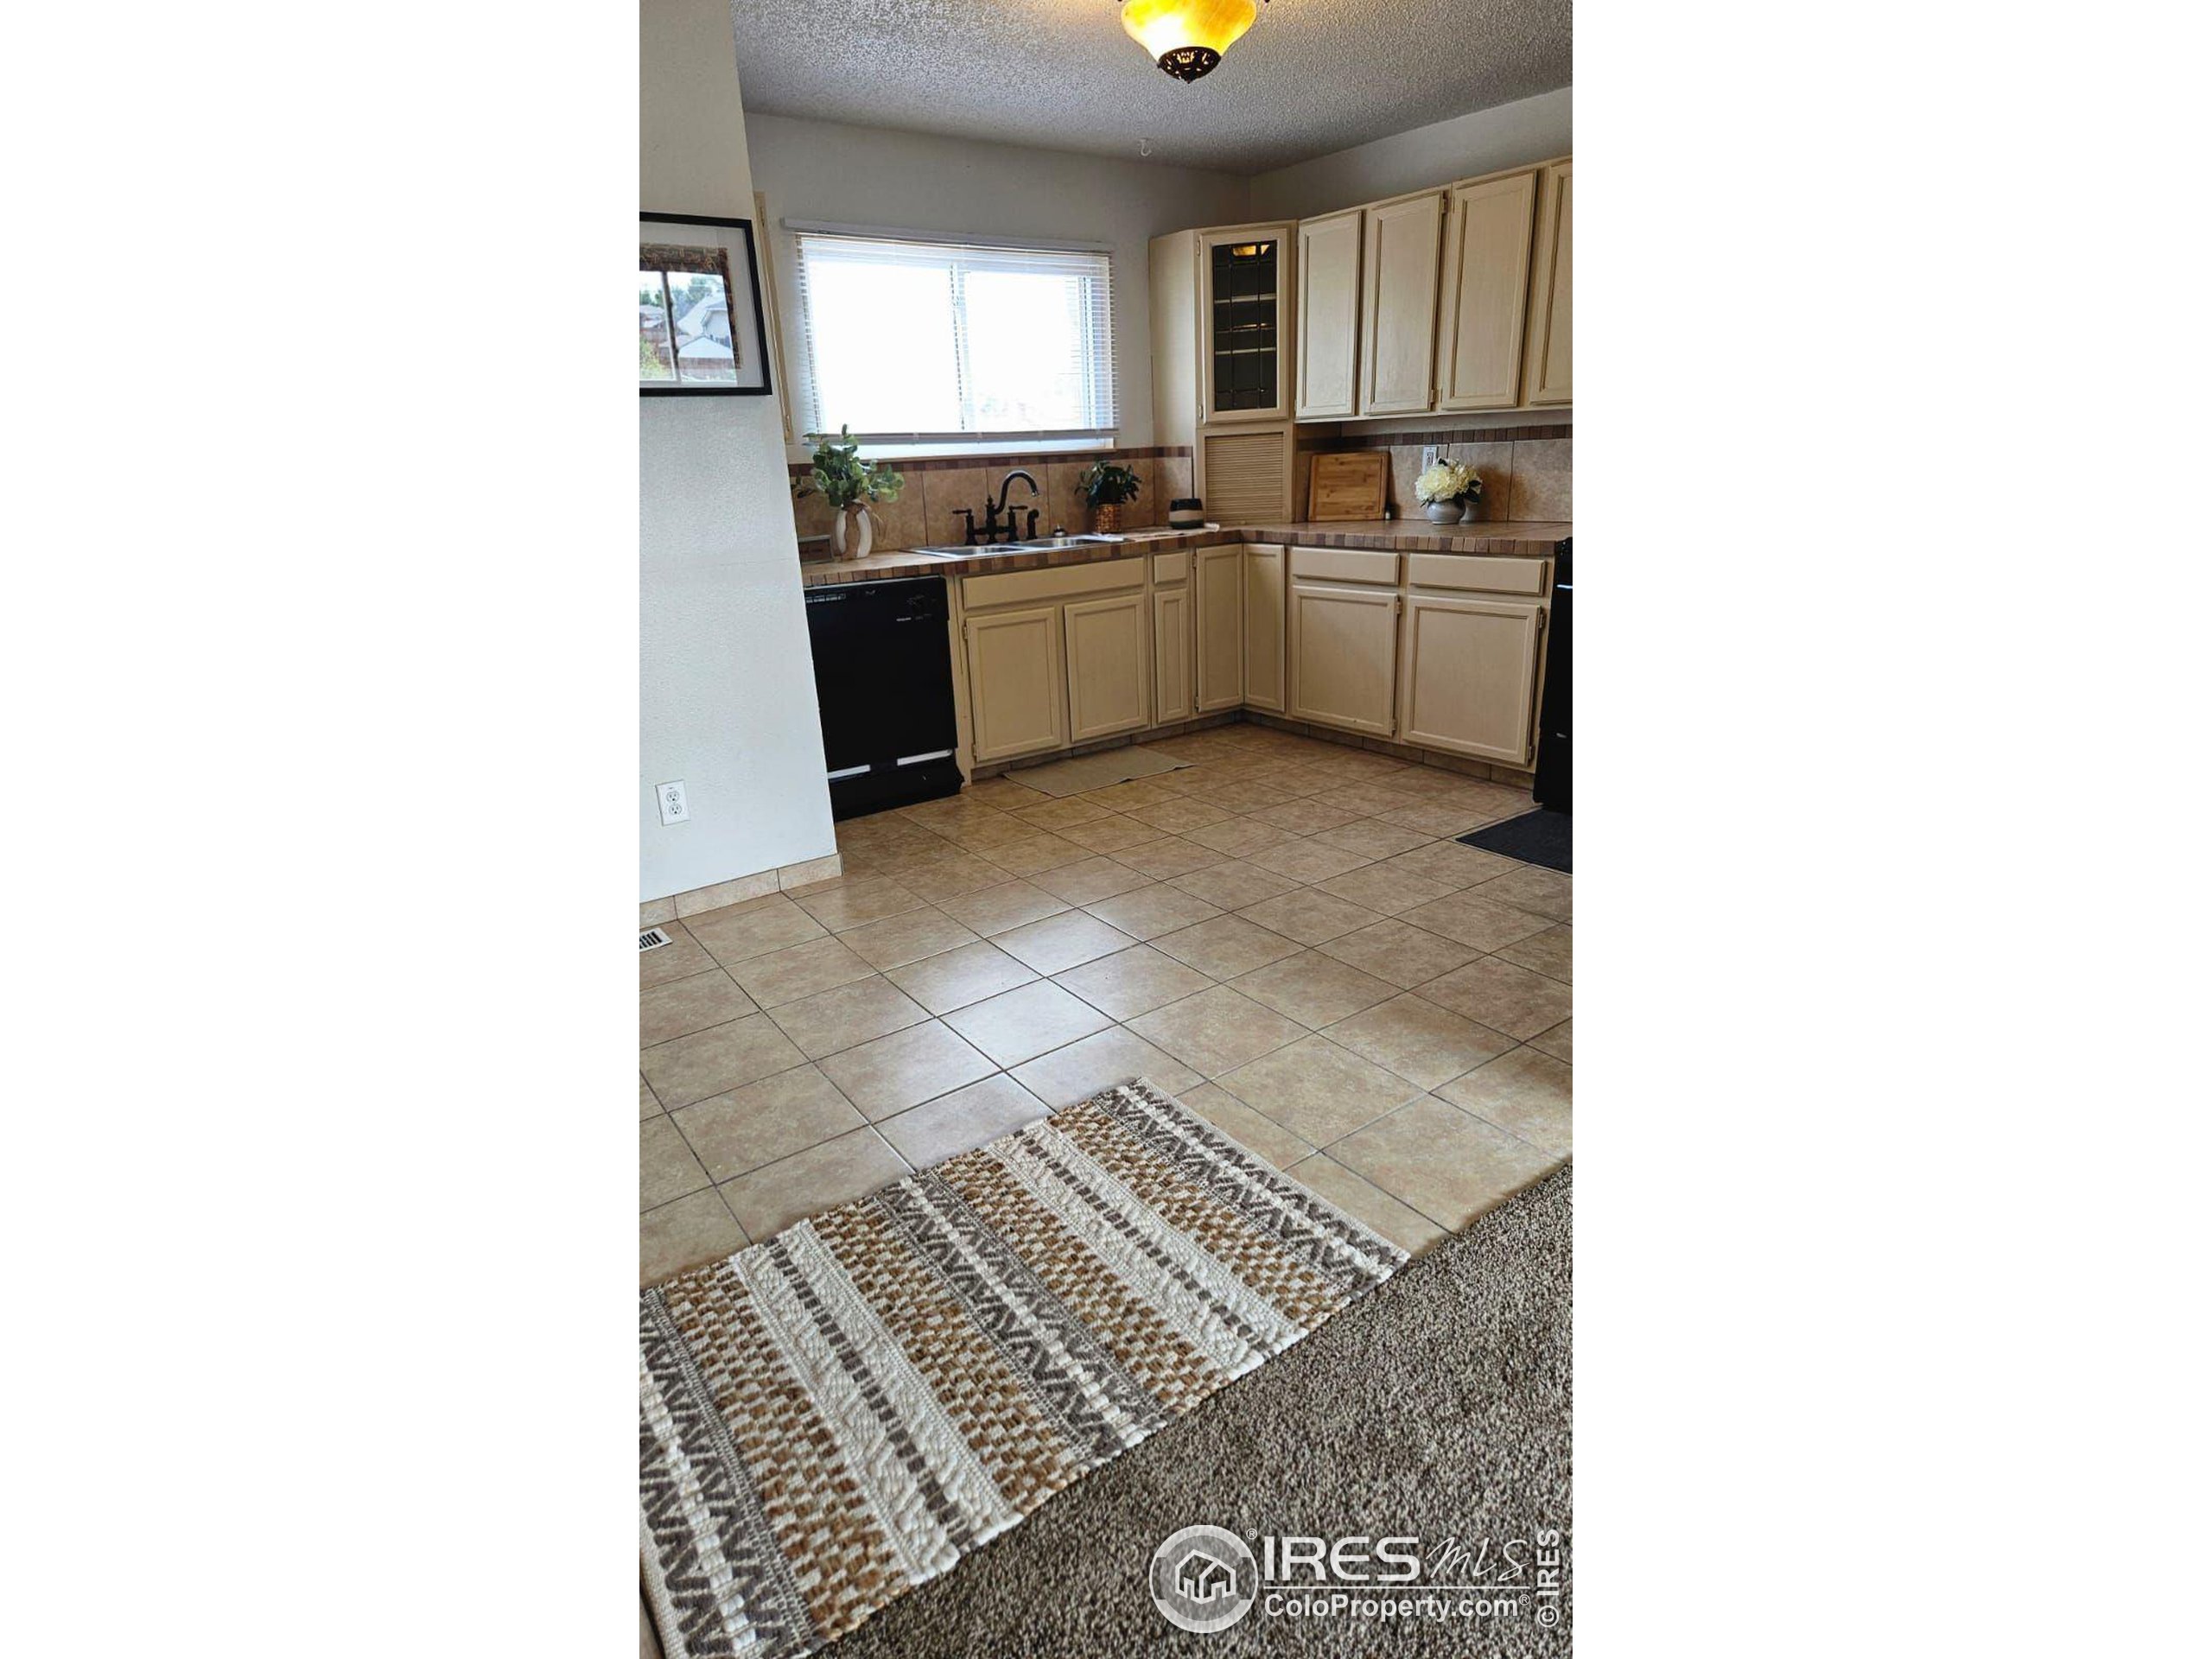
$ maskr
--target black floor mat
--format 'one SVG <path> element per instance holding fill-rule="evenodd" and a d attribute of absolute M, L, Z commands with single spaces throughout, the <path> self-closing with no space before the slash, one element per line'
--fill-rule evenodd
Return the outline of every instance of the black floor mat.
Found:
<path fill-rule="evenodd" d="M 1463 844 L 1571 874 L 1573 871 L 1572 822 L 1571 814 L 1540 810 L 1494 823 L 1456 838 Z"/>

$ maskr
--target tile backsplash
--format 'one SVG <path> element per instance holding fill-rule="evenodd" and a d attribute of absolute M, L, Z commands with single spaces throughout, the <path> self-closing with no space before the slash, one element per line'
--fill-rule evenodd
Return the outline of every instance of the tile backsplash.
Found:
<path fill-rule="evenodd" d="M 1024 514 L 1034 506 L 1040 536 L 1058 525 L 1072 533 L 1090 529 L 1090 512 L 1077 482 L 1092 461 L 1103 458 L 1129 467 L 1140 476 L 1138 498 L 1123 505 L 1122 524 L 1133 528 L 1165 524 L 1169 499 L 1192 495 L 1192 455 L 1189 448 L 1155 447 L 1097 451 L 1031 454 L 1012 451 L 987 457 L 936 458 L 889 462 L 906 480 L 899 500 L 871 505 L 874 523 L 874 551 L 893 551 L 919 545 L 960 544 L 966 536 L 959 509 L 972 508 L 980 528 L 987 505 L 1008 470 L 1020 468 L 1033 475 L 1040 489 L 1033 498 L 1019 480 L 1010 488 L 1011 505 Z M 803 558 L 828 557 L 829 543 L 806 539 L 829 536 L 831 513 L 818 496 L 808 495 L 792 503 Z M 788 468 L 794 481 L 807 475 L 806 466 L 794 463 Z"/>
<path fill-rule="evenodd" d="M 1306 510 L 1311 458 L 1315 454 L 1382 450 L 1390 457 L 1389 499 L 1398 518 L 1418 518 L 1422 512 L 1413 493 L 1425 445 L 1444 447 L 1451 458 L 1474 467 L 1484 486 L 1477 516 L 1479 521 L 1554 521 L 1572 518 L 1572 425 L 1555 423 L 1516 427 L 1449 427 L 1368 434 L 1354 430 L 1298 435 L 1294 489 L 1294 515 L 1302 519 Z"/>
<path fill-rule="evenodd" d="M 965 523 L 957 510 L 972 507 L 980 525 L 985 505 L 1007 471 L 1020 467 L 1035 476 L 1040 491 L 1033 499 L 1018 481 L 1010 492 L 1016 509 L 1036 508 L 1040 535 L 1058 525 L 1073 533 L 1090 529 L 1090 512 L 1077 485 L 1081 473 L 1102 455 L 1136 471 L 1142 485 L 1136 500 L 1124 505 L 1122 524 L 1131 528 L 1163 524 L 1170 499 L 1192 495 L 1192 457 L 1187 447 L 1154 447 L 1100 452 L 1027 454 L 1014 450 L 987 457 L 936 458 L 891 462 L 906 479 L 899 501 L 873 505 L 875 551 L 963 542 Z M 1514 427 L 1449 427 L 1380 433 L 1302 429 L 1296 441 L 1292 517 L 1302 520 L 1306 512 L 1311 458 L 1317 454 L 1380 449 L 1390 457 L 1389 500 L 1396 518 L 1421 518 L 1413 491 L 1424 445 L 1440 445 L 1454 459 L 1473 466 L 1485 484 L 1477 518 L 1484 522 L 1565 520 L 1572 518 L 1572 425 L 1556 423 Z M 793 500 L 803 558 L 827 558 L 830 532 L 832 515 L 817 495 Z M 806 466 L 792 463 L 788 471 L 794 480 L 806 476 Z"/>

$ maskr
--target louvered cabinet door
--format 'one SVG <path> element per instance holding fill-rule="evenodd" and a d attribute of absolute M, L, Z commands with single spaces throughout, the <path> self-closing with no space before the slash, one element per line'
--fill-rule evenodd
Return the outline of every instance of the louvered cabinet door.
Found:
<path fill-rule="evenodd" d="M 1202 433 L 1198 445 L 1197 485 L 1208 519 L 1232 526 L 1287 521 L 1292 513 L 1292 427 L 1281 428 Z"/>

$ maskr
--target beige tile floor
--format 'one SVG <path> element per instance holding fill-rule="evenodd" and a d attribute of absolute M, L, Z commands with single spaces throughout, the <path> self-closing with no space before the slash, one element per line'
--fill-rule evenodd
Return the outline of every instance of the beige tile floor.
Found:
<path fill-rule="evenodd" d="M 1265 1159 L 1410 1249 L 1422 1249 L 1571 1154 L 1573 878 L 1466 848 L 1449 837 L 1529 807 L 1525 792 L 1243 722 L 1145 747 L 1182 769 L 1067 796 L 1025 787 L 1019 772 L 942 800 L 841 824 L 842 879 L 664 925 L 675 943 L 640 956 L 641 1282 L 652 1283 L 1135 1075 L 1146 1076 Z"/>

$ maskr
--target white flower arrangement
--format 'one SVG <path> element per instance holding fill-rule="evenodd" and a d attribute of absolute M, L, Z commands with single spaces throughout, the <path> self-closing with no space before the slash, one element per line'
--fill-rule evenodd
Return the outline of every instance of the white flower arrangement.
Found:
<path fill-rule="evenodd" d="M 1421 505 L 1479 499 L 1483 485 L 1472 468 L 1449 460 L 1441 460 L 1421 474 L 1415 482 L 1415 495 Z"/>

